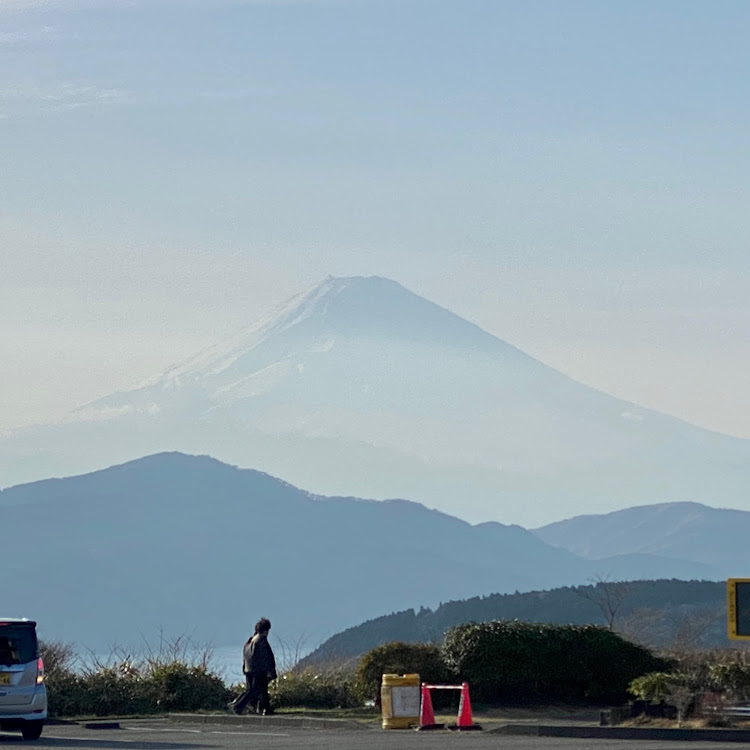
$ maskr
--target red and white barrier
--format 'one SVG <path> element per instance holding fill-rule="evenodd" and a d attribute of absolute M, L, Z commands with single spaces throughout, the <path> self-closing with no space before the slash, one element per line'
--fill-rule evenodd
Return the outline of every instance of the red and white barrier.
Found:
<path fill-rule="evenodd" d="M 461 731 L 470 730 L 481 730 L 481 726 L 473 722 L 468 683 L 464 682 L 460 685 L 432 685 L 422 682 L 421 693 L 420 725 L 417 729 L 422 730 L 444 729 L 446 725 L 436 723 L 431 696 L 431 690 L 461 690 L 457 721 L 455 725 L 448 725 L 448 729 Z"/>

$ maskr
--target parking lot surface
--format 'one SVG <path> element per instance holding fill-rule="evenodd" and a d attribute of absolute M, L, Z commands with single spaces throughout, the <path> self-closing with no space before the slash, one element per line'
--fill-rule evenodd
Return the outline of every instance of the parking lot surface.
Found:
<path fill-rule="evenodd" d="M 36 742 L 26 742 L 17 733 L 0 733 L 0 748 L 25 747 L 29 750 L 195 750 L 245 750 L 252 748 L 275 750 L 296 750 L 306 748 L 330 748 L 334 750 L 400 750 L 405 747 L 420 750 L 483 750 L 491 748 L 499 750 L 544 750 L 581 748 L 586 750 L 679 750 L 684 747 L 693 750 L 716 750 L 739 747 L 738 743 L 728 742 L 574 739 L 550 737 L 521 737 L 482 732 L 455 733 L 446 731 L 428 732 L 344 728 L 340 729 L 272 728 L 170 723 L 167 719 L 121 721 L 119 729 L 88 729 L 83 725 L 55 725 L 46 727 L 41 739 Z"/>

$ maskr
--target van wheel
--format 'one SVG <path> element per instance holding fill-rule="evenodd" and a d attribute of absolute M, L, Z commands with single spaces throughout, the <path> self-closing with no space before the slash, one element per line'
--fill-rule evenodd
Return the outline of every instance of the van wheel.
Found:
<path fill-rule="evenodd" d="M 23 738 L 26 740 L 36 740 L 40 738 L 44 724 L 43 720 L 26 721 L 21 730 Z"/>

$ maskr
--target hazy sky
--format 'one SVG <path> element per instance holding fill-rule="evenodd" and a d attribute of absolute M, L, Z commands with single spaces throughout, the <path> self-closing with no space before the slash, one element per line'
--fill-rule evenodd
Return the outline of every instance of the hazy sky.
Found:
<path fill-rule="evenodd" d="M 750 3 L 742 1 L 411 0 L 0 0 L 0 428 L 45 421 L 89 400 L 129 387 L 251 322 L 271 307 L 328 275 L 384 275 L 480 324 L 484 328 L 590 386 L 714 429 L 750 438 L 750 254 L 750 95 Z"/>

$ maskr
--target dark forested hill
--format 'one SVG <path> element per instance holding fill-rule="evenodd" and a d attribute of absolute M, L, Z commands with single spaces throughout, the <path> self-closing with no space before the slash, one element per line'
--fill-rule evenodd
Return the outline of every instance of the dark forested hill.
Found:
<path fill-rule="evenodd" d="M 535 622 L 581 624 L 606 624 L 607 607 L 604 601 L 609 594 L 612 602 L 621 596 L 622 605 L 614 615 L 614 627 L 625 636 L 652 645 L 717 645 L 726 643 L 725 583 L 708 581 L 684 581 L 672 579 L 621 583 L 601 582 L 595 585 L 556 588 L 551 590 L 509 594 L 497 594 L 443 603 L 435 609 L 405 610 L 376 618 L 334 635 L 301 661 L 301 665 L 340 661 L 360 655 L 377 646 L 392 641 L 417 642 L 439 642 L 450 627 L 472 621 L 478 622 L 499 619 L 514 619 Z"/>

